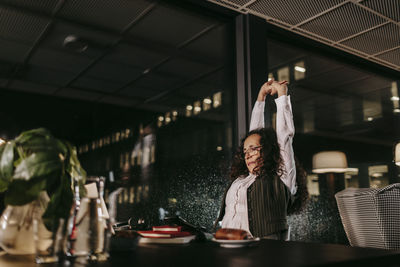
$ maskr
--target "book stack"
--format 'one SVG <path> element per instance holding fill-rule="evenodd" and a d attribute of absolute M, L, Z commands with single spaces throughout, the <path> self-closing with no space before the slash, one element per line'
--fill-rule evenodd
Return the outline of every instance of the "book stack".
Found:
<path fill-rule="evenodd" d="M 139 244 L 153 243 L 166 244 L 184 244 L 189 242 L 197 237 L 191 233 L 187 231 L 182 231 L 182 226 L 171 226 L 165 225 L 167 226 L 156 226 L 152 227 L 152 230 L 144 231 L 137 231 L 142 237 L 139 242 Z"/>

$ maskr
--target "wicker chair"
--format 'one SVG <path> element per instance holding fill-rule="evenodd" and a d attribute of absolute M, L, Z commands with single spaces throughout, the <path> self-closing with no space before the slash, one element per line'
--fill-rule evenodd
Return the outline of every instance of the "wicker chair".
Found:
<path fill-rule="evenodd" d="M 396 183 L 380 189 L 364 188 L 349 188 L 339 192 L 335 195 L 343 225 L 351 246 L 380 248 L 387 249 L 400 249 L 400 183 Z"/>

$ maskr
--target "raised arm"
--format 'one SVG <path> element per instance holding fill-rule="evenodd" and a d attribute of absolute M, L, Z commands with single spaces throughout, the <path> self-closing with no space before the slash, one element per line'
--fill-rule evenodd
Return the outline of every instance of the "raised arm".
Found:
<path fill-rule="evenodd" d="M 272 89 L 271 84 L 275 81 L 271 80 L 267 82 L 260 88 L 260 89 L 257 100 L 253 108 L 251 117 L 249 130 L 251 131 L 259 128 L 263 128 L 265 127 L 264 120 L 264 115 L 265 99 L 266 95 L 267 95 L 272 93 Z"/>
<path fill-rule="evenodd" d="M 287 81 L 278 82 L 271 80 L 261 87 L 258 97 L 253 109 L 250 125 L 250 131 L 259 128 L 264 128 L 264 108 L 266 95 L 271 94 L 271 95 L 278 94 L 278 98 L 275 101 L 277 106 L 276 127 L 277 137 L 280 148 L 280 152 L 283 163 L 284 174 L 281 177 L 281 179 L 289 189 L 293 195 L 297 192 L 296 177 L 296 171 L 292 143 L 295 130 L 293 120 L 292 109 L 290 101 L 290 96 L 287 96 Z"/>

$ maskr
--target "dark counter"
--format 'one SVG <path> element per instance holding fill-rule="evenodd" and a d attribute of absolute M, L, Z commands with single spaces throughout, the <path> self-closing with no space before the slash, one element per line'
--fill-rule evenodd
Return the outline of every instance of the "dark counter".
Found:
<path fill-rule="evenodd" d="M 154 245 L 140 246 L 131 251 L 120 252 L 112 251 L 110 259 L 106 262 L 85 265 L 103 267 L 148 266 L 179 267 L 179 266 L 192 267 L 198 266 L 204 267 L 213 266 L 217 267 L 268 266 L 400 266 L 400 250 L 387 250 L 351 247 L 342 245 L 293 242 L 289 242 L 270 240 L 261 240 L 256 246 L 240 248 L 223 248 L 214 243 L 209 242 L 201 243 L 194 243 L 182 246 L 161 245 Z M 23 267 L 37 266 L 33 261 L 33 256 L 16 256 L 2 255 L 0 258 L 0 267 Z M 48 264 L 42 266 L 82 266 L 85 264 L 63 262 L 59 264 Z"/>

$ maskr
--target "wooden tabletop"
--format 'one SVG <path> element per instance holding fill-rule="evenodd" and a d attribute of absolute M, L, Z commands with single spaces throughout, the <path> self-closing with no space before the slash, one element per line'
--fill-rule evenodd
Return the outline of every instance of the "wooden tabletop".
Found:
<path fill-rule="evenodd" d="M 112 251 L 110 259 L 105 262 L 94 264 L 85 264 L 66 262 L 59 264 L 48 264 L 42 266 L 98 266 L 102 267 L 149 266 L 177 267 L 182 266 L 189 267 L 199 266 L 203 267 L 212 266 L 218 267 L 271 266 L 398 266 L 400 262 L 400 250 L 388 250 L 350 247 L 342 245 L 310 243 L 277 241 L 275 240 L 262 240 L 256 245 L 251 247 L 235 248 L 221 248 L 218 244 L 211 242 L 197 242 L 186 245 L 153 245 L 139 246 L 129 251 Z M 2 255 L 0 258 L 0 267 L 36 267 L 33 256 L 20 256 Z"/>

